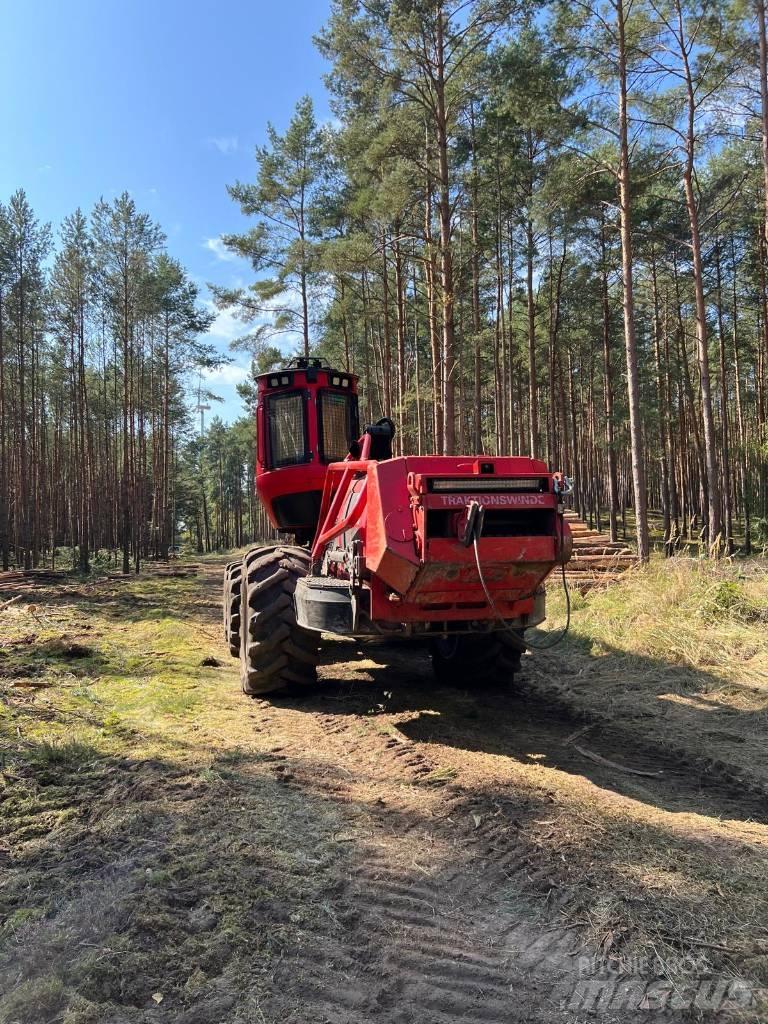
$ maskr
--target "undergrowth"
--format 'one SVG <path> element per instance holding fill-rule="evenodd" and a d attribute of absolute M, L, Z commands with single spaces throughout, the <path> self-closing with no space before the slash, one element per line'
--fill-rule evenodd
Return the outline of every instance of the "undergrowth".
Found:
<path fill-rule="evenodd" d="M 572 594 L 571 643 L 598 656 L 607 652 L 714 672 L 722 677 L 768 683 L 768 570 L 762 560 L 716 562 L 686 558 L 657 559 L 647 566 L 626 573 L 622 579 L 607 588 Z M 555 591 L 550 602 L 550 614 L 556 623 L 562 620 L 563 598 Z"/>
<path fill-rule="evenodd" d="M 68 599 L 66 592 L 52 601 L 42 594 L 8 608 L 3 615 L 0 643 L 0 770 L 22 775 L 34 770 L 64 773 L 81 771 L 98 758 L 124 752 L 129 743 L 140 758 L 168 752 L 163 748 L 179 727 L 220 684 L 218 636 L 212 631 L 203 633 L 194 616 L 195 602 L 200 600 L 200 582 L 194 577 L 161 579 L 149 577 L 85 585 Z"/>

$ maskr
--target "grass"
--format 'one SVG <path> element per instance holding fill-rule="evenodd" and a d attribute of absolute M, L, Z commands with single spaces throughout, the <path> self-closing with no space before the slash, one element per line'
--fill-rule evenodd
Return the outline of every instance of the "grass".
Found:
<path fill-rule="evenodd" d="M 3 638 L 0 647 L 0 851 L 13 850 L 15 870 L 0 893 L 0 919 L 7 922 L 0 940 L 0 963 L 19 946 L 32 950 L 25 977 L 0 1004 L 0 1022 L 52 1020 L 66 1003 L 68 1020 L 89 1020 L 70 998 L 73 987 L 81 989 L 90 970 L 93 918 L 104 917 L 108 936 L 115 922 L 98 902 L 79 890 L 80 878 L 91 876 L 88 849 L 116 849 L 96 856 L 110 859 L 132 849 L 142 830 L 132 807 L 120 796 L 127 771 L 134 787 L 141 786 L 145 766 L 162 760 L 171 778 L 181 770 L 184 753 L 173 744 L 179 721 L 189 717 L 204 695 L 215 691 L 217 672 L 199 667 L 203 656 L 218 645 L 200 634 L 200 626 L 177 618 L 172 611 L 196 600 L 199 583 L 195 579 L 132 580 L 80 584 L 73 594 L 35 590 L 26 601 L 7 608 L 2 616 Z M 62 870 L 45 868 L 49 843 L 60 847 Z M 69 958 L 65 951 L 73 935 L 84 949 Z M 161 779 L 153 792 L 148 785 L 142 797 L 164 797 Z M 89 819 L 109 822 L 106 827 L 85 824 Z M 134 820 L 135 838 L 126 824 Z"/>
<path fill-rule="evenodd" d="M 768 795 L 768 765 L 764 756 L 768 706 L 768 568 L 762 559 L 709 561 L 686 558 L 659 559 L 625 574 L 620 581 L 606 588 L 573 595 L 571 626 L 567 639 L 549 655 L 539 659 L 539 678 L 545 689 L 582 713 L 599 718 L 608 715 L 639 736 L 650 730 L 656 741 L 697 763 L 711 763 L 736 780 L 746 773 L 753 785 Z M 564 598 L 553 588 L 550 605 L 552 628 L 564 621 Z M 561 686 L 548 687 L 545 674 L 555 661 Z"/>
<path fill-rule="evenodd" d="M 0 648 L 0 737 L 5 759 L 18 767 L 26 761 L 71 770 L 92 755 L 105 756 L 122 751 L 128 737 L 140 742 L 137 755 L 149 756 L 166 734 L 173 732 L 175 721 L 192 715 L 202 700 L 216 688 L 220 672 L 200 665 L 206 655 L 222 654 L 215 633 L 207 633 L 190 617 L 179 613 L 199 601 L 199 583 L 194 577 L 160 580 L 151 578 L 87 587 L 85 600 L 58 599 L 52 604 L 41 596 L 33 603 L 11 606 L 3 615 L 3 638 Z M 98 600 L 88 601 L 89 589 Z"/>
<path fill-rule="evenodd" d="M 245 1020 L 233 1006 L 258 997 L 296 924 L 280 915 L 287 902 L 311 918 L 327 895 L 322 866 L 307 880 L 299 874 L 304 862 L 328 849 L 338 861 L 336 816 L 321 802 L 296 795 L 273 775 L 270 755 L 256 753 L 249 705 L 239 698 L 235 664 L 225 660 L 219 629 L 218 591 L 199 575 L 153 575 L 151 570 L 140 578 L 79 580 L 44 589 L 39 585 L 0 614 L 0 923 L 0 1024 L 86 1024 L 162 1011 L 174 1020 L 193 1002 L 200 1021 Z M 294 891 L 284 892 L 282 878 L 293 879 Z M 275 849 L 275 834 L 286 840 L 283 848 Z M 220 558 L 211 574 L 218 581 Z"/>
<path fill-rule="evenodd" d="M 768 645 L 764 639 L 768 625 L 768 566 L 761 560 L 711 562 L 682 557 L 673 559 L 654 558 L 649 566 L 629 572 L 618 583 L 584 596 L 574 594 L 571 638 L 598 656 L 607 651 L 620 651 L 629 657 L 657 659 L 697 669 L 717 670 L 725 678 L 752 676 L 759 680 L 768 670 Z M 550 608 L 555 617 L 562 615 L 562 600 L 555 590 Z"/>

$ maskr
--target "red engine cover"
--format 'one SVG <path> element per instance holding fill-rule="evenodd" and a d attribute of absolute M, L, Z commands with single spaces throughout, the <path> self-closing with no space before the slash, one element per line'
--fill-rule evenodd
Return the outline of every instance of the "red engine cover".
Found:
<path fill-rule="evenodd" d="M 570 552 L 570 530 L 557 513 L 558 497 L 554 488 L 554 476 L 541 461 L 524 458 L 406 457 L 379 462 L 368 460 L 332 465 L 325 493 L 321 526 L 313 547 L 313 557 L 318 561 L 328 544 L 344 547 L 352 529 L 363 545 L 371 619 L 384 622 L 437 621 L 466 619 L 517 618 L 533 611 L 535 590 L 558 563 L 567 559 Z M 490 606 L 477 570 L 473 546 L 462 545 L 460 535 L 467 508 L 474 499 L 485 508 L 485 529 L 477 544 L 484 581 L 496 608 Z"/>

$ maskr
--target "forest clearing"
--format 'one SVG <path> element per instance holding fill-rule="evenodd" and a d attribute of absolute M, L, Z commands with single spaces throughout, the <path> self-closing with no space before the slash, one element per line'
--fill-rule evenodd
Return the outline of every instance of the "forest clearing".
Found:
<path fill-rule="evenodd" d="M 768 27 L 765 0 L 224 0 L 216 5 L 136 0 L 129 6 L 40 0 L 4 10 L 0 90 L 7 158 L 0 160 L 0 1024 L 553 1024 L 768 1021 Z"/>
<path fill-rule="evenodd" d="M 144 577 L 28 583 L 0 613 L 2 712 L 0 1021 L 6 1024 L 129 1022 L 513 1021 L 766 1019 L 762 990 L 768 981 L 765 875 L 768 867 L 768 761 L 763 740 L 768 694 L 765 623 L 768 580 L 759 562 L 717 566 L 681 559 L 627 572 L 625 580 L 575 596 L 571 637 L 554 651 L 528 655 L 513 690 L 437 686 L 423 652 L 391 643 L 327 640 L 317 691 L 300 699 L 252 700 L 242 695 L 219 628 L 221 557 L 147 572 Z M 591 962 L 629 971 L 622 984 L 649 984 L 647 1001 L 631 1013 L 614 980 L 609 990 L 584 988 Z M 720 1006 L 695 1008 L 702 980 L 721 979 Z M 563 616 L 553 594 L 553 622 Z"/>

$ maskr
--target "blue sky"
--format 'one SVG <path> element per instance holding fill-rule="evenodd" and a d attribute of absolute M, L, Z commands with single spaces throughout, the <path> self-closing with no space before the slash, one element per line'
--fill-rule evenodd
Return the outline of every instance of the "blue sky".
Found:
<path fill-rule="evenodd" d="M 229 257 L 216 241 L 222 233 L 243 229 L 245 221 L 225 190 L 236 178 L 253 179 L 253 146 L 264 141 L 267 121 L 284 129 L 300 96 L 312 94 L 320 122 L 330 116 L 321 78 L 326 68 L 311 39 L 328 17 L 328 0 L 23 0 L 0 0 L 0 200 L 22 186 L 40 219 L 57 227 L 63 217 L 79 206 L 88 211 L 100 196 L 110 199 L 125 189 L 166 230 L 170 254 L 181 260 L 196 281 L 229 284 L 250 280 L 248 265 Z M 216 410 L 229 420 L 243 413 L 234 387 L 248 361 L 240 355 L 236 364 L 215 375 L 208 385 L 226 400 Z M 211 338 L 223 351 L 238 328 L 230 316 L 219 315 Z"/>

